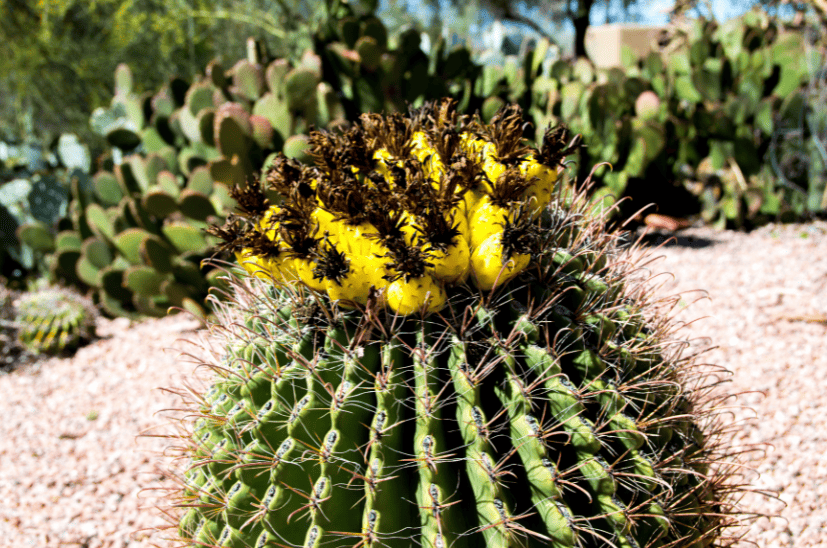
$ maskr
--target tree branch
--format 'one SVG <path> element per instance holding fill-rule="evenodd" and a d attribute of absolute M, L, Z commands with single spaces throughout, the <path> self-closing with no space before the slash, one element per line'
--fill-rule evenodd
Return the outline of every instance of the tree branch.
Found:
<path fill-rule="evenodd" d="M 226 10 L 209 11 L 203 10 L 196 10 L 191 12 L 192 17 L 217 18 L 248 24 L 254 27 L 258 27 L 274 36 L 282 39 L 286 38 L 286 34 L 282 29 L 272 22 L 261 20 L 270 18 L 261 13 L 262 19 L 257 18 L 249 15 L 233 12 Z"/>
<path fill-rule="evenodd" d="M 827 0 L 811 0 L 811 4 L 816 12 L 822 24 L 823 25 L 827 23 Z"/>
<path fill-rule="evenodd" d="M 504 18 L 519 23 L 527 25 L 543 37 L 559 48 L 559 44 L 555 38 L 547 33 L 536 21 L 528 17 L 512 12 L 510 6 L 508 6 L 503 10 L 502 17 Z"/>

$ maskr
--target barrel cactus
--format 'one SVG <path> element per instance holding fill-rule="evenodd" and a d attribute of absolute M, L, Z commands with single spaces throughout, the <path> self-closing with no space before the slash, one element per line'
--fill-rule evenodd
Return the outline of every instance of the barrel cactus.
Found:
<path fill-rule="evenodd" d="M 36 354 L 44 353 L 51 354 L 76 348 L 94 336 L 96 311 L 92 302 L 75 291 L 66 288 L 54 287 L 47 287 L 29 293 L 25 293 L 14 303 L 15 313 L 15 321 L 18 331 L 18 338 L 28 350 Z"/>
<path fill-rule="evenodd" d="M 675 349 L 670 321 L 653 313 L 651 294 L 583 194 L 563 192 L 558 180 L 566 157 L 577 145 L 564 128 L 548 128 L 538 150 L 524 143 L 522 114 L 517 107 L 502 108 L 489 123 L 458 116 L 451 101 L 441 101 L 403 115 L 365 115 L 349 131 L 312 134 L 313 167 L 280 157 L 265 178 L 233 191 L 240 210 L 212 232 L 224 239 L 223 250 L 234 252 L 245 269 L 234 269 L 234 298 L 220 302 L 210 334 L 220 351 L 207 364 L 218 376 L 207 392 L 188 391 L 194 419 L 181 424 L 181 455 L 187 460 L 168 514 L 181 545 L 235 547 L 489 547 L 532 546 L 697 547 L 726 543 L 724 532 L 738 520 L 732 458 L 704 380 L 693 361 Z M 276 190 L 284 200 L 271 205 L 264 190 Z"/>

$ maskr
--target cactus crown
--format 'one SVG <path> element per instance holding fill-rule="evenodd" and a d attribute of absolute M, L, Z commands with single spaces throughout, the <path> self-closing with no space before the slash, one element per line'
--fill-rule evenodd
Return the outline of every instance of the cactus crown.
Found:
<path fill-rule="evenodd" d="M 549 202 L 561 159 L 576 147 L 566 147 L 566 128 L 549 129 L 539 152 L 524 144 L 522 115 L 518 107 L 505 107 L 488 124 L 457 114 L 453 101 L 443 100 L 414 111 L 411 116 L 364 114 L 357 125 L 344 132 L 315 131 L 309 140 L 316 166 L 306 166 L 282 156 L 276 159 L 263 183 L 285 198 L 281 204 L 271 206 L 259 181 L 233 191 L 241 216 L 232 216 L 224 226 L 211 231 L 225 240 L 224 249 L 235 251 L 250 272 L 301 281 L 345 305 L 366 304 L 370 290 L 386 290 L 388 305 L 402 316 L 422 310 L 433 312 L 445 305 L 445 290 L 470 278 L 485 291 L 518 275 L 539 243 L 534 220 Z M 423 290 L 403 303 L 396 295 L 401 291 L 411 292 L 415 280 Z M 486 251 L 474 256 L 471 247 Z"/>
<path fill-rule="evenodd" d="M 207 364 L 218 376 L 206 394 L 189 393 L 195 421 L 184 423 L 182 454 L 188 462 L 176 494 L 173 524 L 185 546 L 258 547 L 468 548 L 477 547 L 692 547 L 727 542 L 721 531 L 737 521 L 735 467 L 708 387 L 714 382 L 670 344 L 671 324 L 661 316 L 646 318 L 653 309 L 632 261 L 617 261 L 619 248 L 581 194 L 555 200 L 556 165 L 568 149 L 560 129 L 549 131 L 539 153 L 515 137 L 522 126 L 517 108 L 502 109 L 490 127 L 455 115 L 450 102 L 436 103 L 405 117 L 367 115 L 349 132 L 313 134 L 314 168 L 279 159 L 265 181 L 285 199 L 270 207 L 256 183 L 235 191 L 242 211 L 215 234 L 226 236 L 226 247 L 236 251 L 249 273 L 235 283 L 234 299 L 221 304 L 212 334 L 223 350 Z"/>

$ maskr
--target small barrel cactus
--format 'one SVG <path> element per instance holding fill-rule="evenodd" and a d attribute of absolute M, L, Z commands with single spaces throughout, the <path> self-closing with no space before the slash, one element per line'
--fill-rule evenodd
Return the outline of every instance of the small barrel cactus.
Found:
<path fill-rule="evenodd" d="M 669 321 L 656 315 L 633 261 L 623 260 L 617 236 L 610 235 L 583 195 L 559 191 L 563 160 L 578 144 L 563 128 L 547 129 L 539 151 L 524 144 L 522 113 L 515 107 L 502 108 L 488 124 L 458 116 L 451 101 L 441 101 L 404 115 L 364 115 L 360 123 L 342 133 L 316 132 L 310 137 L 314 167 L 281 157 L 264 180 L 284 200 L 270 205 L 259 181 L 234 190 L 239 212 L 213 231 L 246 268 L 235 272 L 234 299 L 220 303 L 211 333 L 221 350 L 208 365 L 218 376 L 208 392 L 190 397 L 195 419 L 182 424 L 182 455 L 188 460 L 170 510 L 177 539 L 185 546 L 238 547 L 490 548 L 521 547 L 701 547 L 725 541 L 722 532 L 738 521 L 732 460 L 703 380 L 692 360 L 674 350 Z"/>
<path fill-rule="evenodd" d="M 92 302 L 76 292 L 69 289 L 56 287 L 49 287 L 24 294 L 15 302 L 15 323 L 18 329 L 18 338 L 28 350 L 36 354 L 45 353 L 51 354 L 76 348 L 94 336 L 96 312 Z"/>

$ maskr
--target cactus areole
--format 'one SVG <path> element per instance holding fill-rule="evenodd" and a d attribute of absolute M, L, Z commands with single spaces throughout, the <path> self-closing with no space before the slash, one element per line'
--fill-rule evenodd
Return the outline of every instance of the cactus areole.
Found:
<path fill-rule="evenodd" d="M 737 520 L 728 455 L 714 410 L 704 398 L 704 382 L 691 382 L 692 360 L 678 357 L 667 345 L 668 321 L 648 314 L 651 307 L 629 261 L 620 261 L 617 242 L 580 194 L 563 199 L 555 185 L 565 157 L 577 146 L 564 129 L 547 129 L 539 151 L 524 144 L 521 112 L 515 107 L 502 108 L 489 124 L 456 115 L 452 101 L 443 100 L 403 115 L 366 115 L 346 133 L 315 132 L 311 137 L 314 167 L 280 158 L 263 181 L 234 189 L 239 212 L 211 231 L 225 240 L 224 250 L 235 253 L 246 271 L 235 270 L 234 298 L 221 303 L 210 333 L 221 350 L 208 365 L 218 375 L 210 390 L 191 399 L 195 419 L 183 424 L 182 451 L 186 461 L 173 504 L 174 532 L 182 546 L 238 547 L 605 547 L 698 547 L 724 542 L 722 533 Z M 284 200 L 270 204 L 264 190 L 275 190 Z"/>

